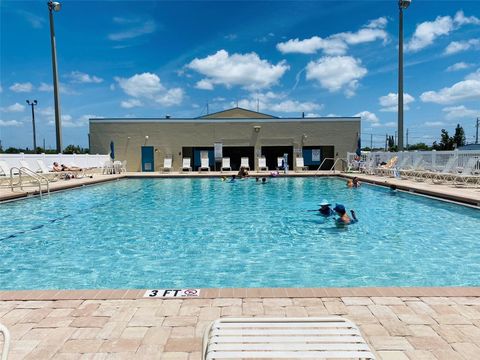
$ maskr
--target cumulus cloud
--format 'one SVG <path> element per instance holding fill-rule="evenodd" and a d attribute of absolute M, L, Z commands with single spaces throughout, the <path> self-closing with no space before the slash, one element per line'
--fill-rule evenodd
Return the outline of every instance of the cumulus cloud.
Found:
<path fill-rule="evenodd" d="M 398 109 L 398 94 L 396 93 L 389 93 L 388 95 L 382 96 L 379 98 L 379 102 L 382 107 L 379 111 L 390 112 L 396 112 Z M 415 101 L 414 97 L 407 93 L 404 93 L 404 110 L 409 110 L 409 108 L 408 104 L 409 104 Z"/>
<path fill-rule="evenodd" d="M 466 76 L 464 80 L 456 83 L 450 87 L 443 88 L 438 91 L 429 91 L 422 93 L 420 97 L 423 102 L 431 102 L 439 104 L 450 104 L 462 101 L 480 99 L 480 67 L 477 71 Z"/>
<path fill-rule="evenodd" d="M 28 82 L 24 83 L 15 83 L 9 87 L 10 90 L 14 92 L 31 92 L 33 88 L 33 87 L 32 83 Z"/>
<path fill-rule="evenodd" d="M 4 120 L 0 119 L 0 127 L 18 127 L 23 125 L 23 123 L 16 120 Z"/>
<path fill-rule="evenodd" d="M 471 64 L 463 62 L 459 62 L 447 67 L 446 71 L 448 72 L 452 72 L 462 70 L 469 68 L 473 66 L 473 64 Z"/>
<path fill-rule="evenodd" d="M 22 112 L 25 110 L 25 106 L 17 102 L 9 106 L 2 108 L 0 108 L 1 111 L 6 112 Z"/>
<path fill-rule="evenodd" d="M 367 69 L 361 66 L 361 61 L 350 56 L 341 56 L 331 57 L 328 56 L 320 58 L 319 60 L 309 62 L 306 68 L 306 79 L 316 81 L 324 88 L 332 92 L 343 90 L 346 96 L 349 97 L 353 96 L 358 85 L 358 80 L 365 76 L 367 73 Z"/>
<path fill-rule="evenodd" d="M 129 105 L 140 106 L 141 99 L 147 99 L 155 102 L 161 105 L 166 106 L 178 105 L 182 102 L 184 93 L 182 89 L 178 88 L 166 89 L 161 82 L 160 78 L 155 74 L 146 72 L 148 73 L 136 74 L 128 78 L 115 77 L 115 79 L 122 90 L 128 95 L 140 101 L 138 102 L 132 102 L 132 98 L 124 102 L 123 108 L 125 104 Z"/>
<path fill-rule="evenodd" d="M 447 124 L 443 123 L 445 122 L 439 121 L 428 121 L 423 124 L 427 127 L 441 127 Z"/>
<path fill-rule="evenodd" d="M 77 92 L 61 83 L 59 85 L 60 93 L 63 94 L 73 95 L 78 94 Z M 53 92 L 53 85 L 42 82 L 41 83 L 37 89 L 38 91 L 47 92 Z"/>
<path fill-rule="evenodd" d="M 472 49 L 480 49 L 480 39 L 469 39 L 471 40 L 459 41 L 454 41 L 452 42 L 445 48 L 444 53 L 447 55 L 455 54 L 456 53 L 469 50 Z"/>
<path fill-rule="evenodd" d="M 277 83 L 279 80 L 289 68 L 285 61 L 281 61 L 275 65 L 270 63 L 266 60 L 261 59 L 256 53 L 239 54 L 235 53 L 230 55 L 226 50 L 220 50 L 213 54 L 201 59 L 196 58 L 189 63 L 186 67 L 206 76 L 203 84 L 219 85 L 223 85 L 229 88 L 233 86 L 239 86 L 250 91 L 268 88 Z"/>
<path fill-rule="evenodd" d="M 53 85 L 52 85 L 42 82 L 38 88 L 39 91 L 46 92 L 53 91 Z"/>
<path fill-rule="evenodd" d="M 480 110 L 469 109 L 463 105 L 459 105 L 461 106 L 447 107 L 442 109 L 442 111 L 446 113 L 445 118 L 445 119 L 450 120 L 458 119 L 463 118 L 470 118 L 479 117 L 480 115 Z"/>
<path fill-rule="evenodd" d="M 207 79 L 202 79 L 196 83 L 195 88 L 203 90 L 212 90 L 214 89 L 214 85 Z"/>
<path fill-rule="evenodd" d="M 75 83 L 99 83 L 103 82 L 103 79 L 93 75 L 89 75 L 89 74 L 78 71 L 73 71 L 69 74 L 65 76 L 70 79 L 70 82 Z"/>
<path fill-rule="evenodd" d="M 120 104 L 122 108 L 127 108 L 127 109 L 135 107 L 138 107 L 143 105 L 141 101 L 137 99 L 134 98 L 123 101 L 121 101 L 121 104 Z"/>
<path fill-rule="evenodd" d="M 22 16 L 30 23 L 33 28 L 38 29 L 42 28 L 45 22 L 46 22 L 45 18 L 31 12 L 19 9 L 15 11 Z"/>
<path fill-rule="evenodd" d="M 285 42 L 278 43 L 276 47 L 281 53 L 292 53 L 313 54 L 320 50 L 321 50 L 328 55 L 345 55 L 349 46 L 353 45 L 381 40 L 385 43 L 388 39 L 388 34 L 384 29 L 387 23 L 387 19 L 383 17 L 372 20 L 366 25 L 356 32 L 343 32 L 332 35 L 326 38 L 322 38 L 318 36 L 314 36 L 308 39 L 301 40 L 297 38 L 295 39 L 291 39 Z"/>
<path fill-rule="evenodd" d="M 128 29 L 127 30 L 109 34 L 108 38 L 113 41 L 119 41 L 126 40 L 138 37 L 147 34 L 153 33 L 156 29 L 156 23 L 152 20 L 142 21 L 139 19 L 135 20 L 132 20 L 131 23 L 138 23 L 137 25 Z M 124 24 L 127 22 L 115 22 Z M 116 18 L 117 20 L 120 18 Z"/>
<path fill-rule="evenodd" d="M 252 93 L 249 98 L 238 100 L 238 106 L 256 111 L 258 105 L 259 111 L 268 111 L 280 113 L 295 113 L 299 114 L 303 112 L 311 112 L 321 110 L 324 105 L 308 101 L 304 102 L 296 100 L 288 99 L 286 94 L 282 93 L 275 93 L 270 91 L 265 93 Z M 230 106 L 236 106 L 236 103 L 231 102 Z"/>
<path fill-rule="evenodd" d="M 363 121 L 364 120 L 372 124 L 378 124 L 380 121 L 376 114 L 365 110 L 354 115 L 354 117 L 361 117 Z"/>
<path fill-rule="evenodd" d="M 471 24 L 480 25 L 480 20 L 473 16 L 469 17 L 465 17 L 463 11 L 458 11 L 454 17 L 448 16 L 439 16 L 433 21 L 428 21 L 418 24 L 412 37 L 405 45 L 405 50 L 413 52 L 420 51 L 420 50 L 433 44 L 436 39 L 442 36 L 447 36 L 453 31 L 464 25 Z"/>

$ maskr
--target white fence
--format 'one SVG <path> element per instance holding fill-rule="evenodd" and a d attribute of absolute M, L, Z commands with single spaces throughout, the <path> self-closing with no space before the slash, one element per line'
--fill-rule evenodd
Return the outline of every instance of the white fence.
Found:
<path fill-rule="evenodd" d="M 469 159 L 473 157 L 480 159 L 480 151 L 470 150 L 454 150 L 452 151 L 430 151 L 378 152 L 363 152 L 359 160 L 363 162 L 369 162 L 373 159 L 373 166 L 379 166 L 380 164 L 388 162 L 391 158 L 396 157 L 398 158 L 397 163 L 409 168 L 420 161 L 423 168 L 427 169 L 436 170 L 442 169 L 446 164 L 451 156 L 457 156 L 457 168 L 463 168 Z M 354 163 L 358 163 L 358 156 L 354 153 L 348 153 L 347 156 L 348 164 L 350 168 L 354 167 Z"/>
<path fill-rule="evenodd" d="M 94 155 L 86 154 L 25 154 L 22 153 L 18 154 L 0 154 L 0 161 L 5 161 L 11 167 L 20 167 L 20 160 L 26 161 L 30 169 L 34 171 L 40 170 L 37 160 L 42 160 L 48 168 L 52 168 L 53 163 L 56 162 L 69 166 L 77 166 L 83 168 L 101 167 L 110 159 L 109 155 L 102 155 L 98 154 Z"/>

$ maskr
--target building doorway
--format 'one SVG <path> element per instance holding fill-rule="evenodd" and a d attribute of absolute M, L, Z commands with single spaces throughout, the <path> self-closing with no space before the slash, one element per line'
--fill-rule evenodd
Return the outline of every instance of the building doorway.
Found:
<path fill-rule="evenodd" d="M 254 147 L 247 146 L 239 147 L 227 146 L 223 146 L 223 157 L 230 157 L 230 163 L 232 170 L 239 170 L 241 162 L 241 157 L 249 157 L 249 163 L 250 169 L 254 169 L 255 164 L 254 157 Z"/>
<path fill-rule="evenodd" d="M 285 153 L 288 154 L 288 163 L 289 169 L 293 170 L 293 146 L 262 146 L 261 149 L 262 156 L 266 158 L 267 167 L 271 170 L 277 169 L 278 165 L 277 160 L 278 157 L 283 157 Z"/>
<path fill-rule="evenodd" d="M 153 172 L 154 170 L 154 150 L 153 146 L 142 146 L 141 149 L 141 164 L 142 172 Z"/>

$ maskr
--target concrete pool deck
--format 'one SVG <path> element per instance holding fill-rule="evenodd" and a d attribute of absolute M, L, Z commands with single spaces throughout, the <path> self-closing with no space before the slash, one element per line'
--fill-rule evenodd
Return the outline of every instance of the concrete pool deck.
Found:
<path fill-rule="evenodd" d="M 216 318 L 249 316 L 290 317 L 340 315 L 356 322 L 378 359 L 393 360 L 418 359 L 449 359 L 472 360 L 480 358 L 480 287 L 404 288 L 294 288 L 202 289 L 200 298 L 176 299 L 156 299 L 142 298 L 146 290 L 50 290 L 0 291 L 0 322 L 10 329 L 12 336 L 10 359 L 201 359 L 201 337 L 207 324 Z M 320 176 L 358 177 L 364 181 L 385 186 L 393 184 L 402 190 L 439 197 L 472 205 L 480 205 L 480 188 L 462 188 L 366 175 L 320 172 Z M 130 173 L 119 175 L 96 175 L 92 178 L 53 182 L 51 191 L 63 190 L 125 178 L 182 177 L 214 177 L 233 174 L 212 173 L 193 173 Z M 15 198 L 25 198 L 35 193 L 35 189 L 30 188 L 23 192 L 0 188 L 0 201 Z M 290 176 L 314 176 L 315 172 L 290 173 Z M 266 176 L 263 172 L 251 176 Z"/>

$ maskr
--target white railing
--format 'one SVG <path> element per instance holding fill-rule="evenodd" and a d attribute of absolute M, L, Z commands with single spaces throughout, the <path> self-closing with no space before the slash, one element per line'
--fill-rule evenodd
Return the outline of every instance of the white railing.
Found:
<path fill-rule="evenodd" d="M 359 159 L 356 153 L 347 153 L 348 169 L 354 169 L 359 162 L 367 163 L 373 160 L 373 166 L 376 167 L 394 157 L 398 158 L 397 163 L 407 167 L 417 163 L 420 161 L 424 169 L 438 170 L 443 168 L 449 160 L 451 156 L 456 156 L 458 160 L 456 167 L 463 168 L 471 157 L 480 158 L 480 151 L 476 150 L 468 150 L 434 151 L 415 151 L 393 152 L 386 152 L 382 151 L 374 152 L 363 152 Z"/>
<path fill-rule="evenodd" d="M 40 170 L 37 160 L 43 160 L 46 166 L 51 169 L 54 162 L 68 166 L 75 166 L 85 168 L 101 167 L 110 159 L 109 155 L 103 155 L 97 154 L 93 155 L 89 154 L 25 154 L 22 153 L 18 154 L 0 154 L 0 160 L 4 161 L 11 167 L 21 167 L 20 161 L 24 161 L 29 165 L 29 169 L 36 172 Z"/>

